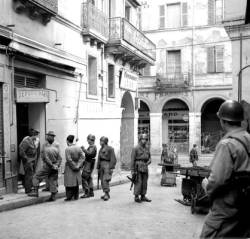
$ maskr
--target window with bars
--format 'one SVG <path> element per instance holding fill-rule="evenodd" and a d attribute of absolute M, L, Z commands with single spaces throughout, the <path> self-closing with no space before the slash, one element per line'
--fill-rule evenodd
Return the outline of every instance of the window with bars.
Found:
<path fill-rule="evenodd" d="M 114 65 L 110 64 L 108 64 L 108 97 L 111 98 L 115 98 L 115 69 Z"/>
<path fill-rule="evenodd" d="M 45 87 L 44 81 L 42 77 L 34 76 L 29 74 L 21 73 L 15 73 L 14 80 L 14 86 L 17 88 L 41 88 Z"/>
<path fill-rule="evenodd" d="M 96 96 L 97 94 L 97 82 L 98 84 L 97 77 L 97 58 L 92 56 L 88 56 L 88 94 Z"/>
<path fill-rule="evenodd" d="M 215 46 L 211 47 L 208 47 L 207 50 L 207 72 L 210 73 L 217 73 L 224 72 L 224 46 Z"/>
<path fill-rule="evenodd" d="M 208 0 L 208 24 L 211 25 L 215 24 L 222 23 L 223 19 L 223 0 Z"/>
<path fill-rule="evenodd" d="M 159 29 L 168 28 L 176 28 L 188 26 L 188 6 L 187 2 L 185 2 L 179 3 L 181 2 L 177 3 L 163 5 L 159 5 Z"/>

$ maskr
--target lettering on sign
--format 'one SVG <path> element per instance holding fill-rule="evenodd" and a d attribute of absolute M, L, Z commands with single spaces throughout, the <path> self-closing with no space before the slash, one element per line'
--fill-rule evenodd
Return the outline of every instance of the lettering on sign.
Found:
<path fill-rule="evenodd" d="M 58 0 L 29 0 L 29 1 L 41 6 L 53 12 L 57 13 L 58 11 Z"/>
<path fill-rule="evenodd" d="M 175 120 L 174 119 L 187 121 L 189 120 L 188 111 L 163 111 L 163 117 L 171 120 Z"/>
<path fill-rule="evenodd" d="M 21 88 L 17 88 L 15 89 L 16 97 L 16 102 L 21 103 L 48 103 L 49 101 L 49 91 L 44 89 L 37 89 Z"/>
<path fill-rule="evenodd" d="M 137 89 L 138 75 L 135 74 L 125 70 L 123 70 L 122 73 L 121 77 L 120 88 L 127 90 L 134 91 L 138 90 Z"/>

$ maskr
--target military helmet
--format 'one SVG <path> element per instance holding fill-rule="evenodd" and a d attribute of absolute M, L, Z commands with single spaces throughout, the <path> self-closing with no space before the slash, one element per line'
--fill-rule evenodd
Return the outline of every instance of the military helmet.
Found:
<path fill-rule="evenodd" d="M 106 144 L 108 144 L 108 138 L 104 136 L 103 135 L 100 139 L 100 141 L 102 141 Z"/>
<path fill-rule="evenodd" d="M 90 133 L 87 137 L 87 140 L 95 141 L 95 136 L 91 134 Z"/>
<path fill-rule="evenodd" d="M 139 136 L 139 141 L 143 139 L 147 139 L 146 140 L 148 139 L 148 135 L 144 133 Z"/>
<path fill-rule="evenodd" d="M 228 100 L 223 103 L 222 104 L 219 109 L 217 113 L 217 116 L 221 119 L 227 121 L 236 122 L 240 122 L 244 120 L 244 111 L 242 106 L 239 102 L 232 100 Z"/>

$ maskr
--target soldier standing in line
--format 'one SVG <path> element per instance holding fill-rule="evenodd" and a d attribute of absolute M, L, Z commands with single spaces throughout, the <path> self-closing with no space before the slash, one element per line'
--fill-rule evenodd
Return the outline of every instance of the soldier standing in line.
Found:
<path fill-rule="evenodd" d="M 37 141 L 37 137 L 39 134 L 38 130 L 30 129 L 29 136 L 25 137 L 22 141 L 19 146 L 19 155 L 20 155 L 24 170 L 24 184 L 25 192 L 26 194 L 31 192 L 32 186 L 32 179 L 35 173 L 35 171 L 40 151 L 40 144 L 38 140 Z"/>
<path fill-rule="evenodd" d="M 240 103 L 236 101 L 228 100 L 221 105 L 217 114 L 219 118 L 222 128 L 226 133 L 225 135 L 218 144 L 211 165 L 211 172 L 209 178 L 203 180 L 202 184 L 212 204 L 211 209 L 205 221 L 200 238 L 223 238 L 227 237 L 234 238 L 250 238 L 250 203 L 249 205 L 250 197 L 250 136 L 245 129 L 241 128 L 241 122 L 244 118 L 243 109 Z"/>
<path fill-rule="evenodd" d="M 34 177 L 33 178 L 33 192 L 29 193 L 28 196 L 37 197 L 39 196 L 38 191 L 39 187 L 39 183 L 44 179 L 48 178 L 51 195 L 48 201 L 55 201 L 55 196 L 58 191 L 57 189 L 58 183 L 58 174 L 59 168 L 61 164 L 62 158 L 60 154 L 59 144 L 55 143 L 54 140 L 56 135 L 55 135 L 53 131 L 49 131 L 46 135 L 46 141 L 47 141 L 43 146 L 42 152 L 43 150 L 42 158 L 44 163 L 42 169 L 35 173 Z"/>
<path fill-rule="evenodd" d="M 64 183 L 66 190 L 66 197 L 65 201 L 69 201 L 73 198 L 75 199 L 73 200 L 78 200 L 79 196 L 79 186 L 81 183 L 81 174 L 80 169 L 82 168 L 85 158 L 82 151 L 80 147 L 74 144 L 73 143 L 74 139 L 74 135 L 69 135 L 67 138 L 67 144 L 68 146 L 65 150 L 65 156 L 66 160 L 65 165 L 64 179 Z"/>
<path fill-rule="evenodd" d="M 194 167 L 197 166 L 197 162 L 199 158 L 198 155 L 197 149 L 197 145 L 195 144 L 194 143 L 193 147 L 190 152 L 190 156 L 189 159 L 191 163 L 192 163 Z"/>
<path fill-rule="evenodd" d="M 94 197 L 93 187 L 93 183 L 92 174 L 95 164 L 95 158 L 97 153 L 97 149 L 95 145 L 95 136 L 91 134 L 89 134 L 87 138 L 87 141 L 89 145 L 90 146 L 86 149 L 82 146 L 81 148 L 82 150 L 85 154 L 85 158 L 86 158 L 83 166 L 82 175 L 82 186 L 84 194 L 80 197 L 83 198 Z"/>
<path fill-rule="evenodd" d="M 98 173 L 100 176 L 101 184 L 104 194 L 101 198 L 105 201 L 106 201 L 110 199 L 110 189 L 109 182 L 111 181 L 114 168 L 115 168 L 116 162 L 116 158 L 113 147 L 109 146 L 108 143 L 108 138 L 104 136 L 100 138 L 100 142 L 101 148 L 99 151 L 98 158 L 97 167 Z"/>
<path fill-rule="evenodd" d="M 151 200 L 146 197 L 147 190 L 148 172 L 148 166 L 151 162 L 151 157 L 149 149 L 146 146 L 148 138 L 146 134 L 142 134 L 139 138 L 139 142 L 138 146 L 134 147 L 132 151 L 131 158 L 131 168 L 132 178 L 136 178 L 135 184 L 134 187 L 135 202 L 139 203 L 144 201 L 145 202 L 151 202 Z M 136 177 L 134 177 L 134 174 L 136 174 Z"/>

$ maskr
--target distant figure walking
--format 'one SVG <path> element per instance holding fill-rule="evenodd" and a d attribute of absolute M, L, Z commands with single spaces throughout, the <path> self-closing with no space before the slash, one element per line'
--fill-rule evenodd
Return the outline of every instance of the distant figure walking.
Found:
<path fill-rule="evenodd" d="M 189 158 L 190 162 L 194 165 L 192 166 L 197 166 L 197 162 L 199 159 L 198 155 L 197 146 L 198 145 L 194 144 L 193 147 L 190 152 L 190 156 Z"/>

